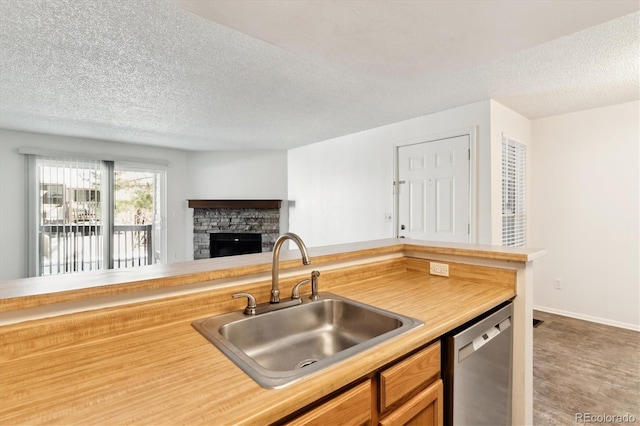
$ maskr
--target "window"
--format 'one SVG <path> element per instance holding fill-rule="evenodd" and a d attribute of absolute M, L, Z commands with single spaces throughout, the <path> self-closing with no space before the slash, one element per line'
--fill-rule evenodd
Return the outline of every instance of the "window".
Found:
<path fill-rule="evenodd" d="M 31 236 L 31 276 L 50 275 L 106 269 L 134 267 L 148 265 L 162 261 L 163 232 L 161 228 L 163 205 L 164 170 L 111 161 L 87 159 L 38 156 L 32 155 L 31 161 L 34 179 L 31 184 L 34 195 L 30 197 L 33 215 Z"/>
<path fill-rule="evenodd" d="M 518 247 L 526 245 L 526 146 L 523 144 L 503 136 L 502 143 L 502 242 L 503 246 L 509 246 Z"/>
<path fill-rule="evenodd" d="M 139 266 L 160 262 L 163 242 L 162 224 L 163 198 L 162 193 L 164 172 L 143 167 L 138 167 L 116 164 L 114 175 L 114 210 L 113 268 L 119 268 L 133 266 Z"/>

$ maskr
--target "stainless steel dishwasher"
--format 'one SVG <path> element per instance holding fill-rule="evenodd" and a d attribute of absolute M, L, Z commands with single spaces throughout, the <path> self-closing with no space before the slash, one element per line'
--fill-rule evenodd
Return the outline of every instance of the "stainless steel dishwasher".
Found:
<path fill-rule="evenodd" d="M 444 337 L 443 347 L 444 405 L 445 414 L 444 418 L 445 424 L 458 425 L 511 425 L 512 375 L 512 325 L 513 303 L 507 302 L 456 329 Z"/>

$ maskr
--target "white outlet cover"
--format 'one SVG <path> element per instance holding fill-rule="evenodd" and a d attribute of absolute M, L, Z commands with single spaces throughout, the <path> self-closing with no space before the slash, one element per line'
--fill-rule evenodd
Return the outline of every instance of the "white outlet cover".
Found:
<path fill-rule="evenodd" d="M 447 277 L 449 276 L 449 265 L 447 264 L 442 263 L 430 262 L 430 274 L 435 275 Z"/>

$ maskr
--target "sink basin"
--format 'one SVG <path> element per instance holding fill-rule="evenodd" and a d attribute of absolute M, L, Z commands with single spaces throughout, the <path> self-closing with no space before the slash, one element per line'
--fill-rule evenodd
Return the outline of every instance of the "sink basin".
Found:
<path fill-rule="evenodd" d="M 422 325 L 422 321 L 383 310 L 329 293 L 320 293 L 321 299 L 313 301 L 304 298 L 302 304 L 254 316 L 245 315 L 240 311 L 198 320 L 193 323 L 194 327 L 260 385 L 266 388 L 281 388 L 311 374 L 372 347 L 395 336 Z"/>

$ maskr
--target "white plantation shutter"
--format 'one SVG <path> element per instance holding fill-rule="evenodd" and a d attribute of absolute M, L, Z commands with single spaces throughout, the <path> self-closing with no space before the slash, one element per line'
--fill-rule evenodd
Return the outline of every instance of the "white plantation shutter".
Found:
<path fill-rule="evenodd" d="M 526 245 L 526 150 L 526 146 L 523 144 L 503 136 L 502 145 L 502 242 L 503 246 L 507 246 L 518 247 Z"/>

